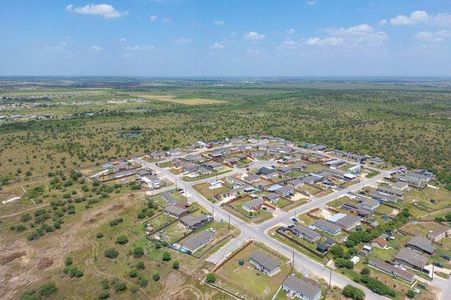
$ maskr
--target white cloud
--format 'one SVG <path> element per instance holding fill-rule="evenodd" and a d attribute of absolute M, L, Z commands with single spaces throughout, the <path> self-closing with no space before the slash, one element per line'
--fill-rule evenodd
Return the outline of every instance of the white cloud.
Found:
<path fill-rule="evenodd" d="M 432 21 L 433 25 L 440 27 L 451 27 L 451 14 L 443 13 L 442 13 L 435 16 Z"/>
<path fill-rule="evenodd" d="M 408 15 L 409 16 L 403 15 L 399 15 L 395 17 L 390 19 L 390 24 L 393 25 L 398 26 L 415 25 L 415 24 L 427 22 L 432 17 L 425 11 L 415 11 Z"/>
<path fill-rule="evenodd" d="M 84 6 L 79 7 L 75 7 L 71 4 L 67 5 L 66 8 L 67 11 L 73 13 L 89 15 L 94 15 L 101 16 L 105 18 L 120 18 L 120 17 L 128 15 L 128 11 L 122 11 L 122 12 L 115 9 L 112 5 L 103 3 L 105 4 L 88 4 Z"/>
<path fill-rule="evenodd" d="M 151 15 L 153 16 L 149 16 L 151 17 L 149 18 L 151 22 L 154 22 L 158 20 L 158 16 L 156 15 Z"/>
<path fill-rule="evenodd" d="M 252 31 L 246 33 L 244 37 L 244 38 L 253 42 L 256 42 L 262 40 L 266 37 L 265 34 L 260 34 L 256 32 Z"/>
<path fill-rule="evenodd" d="M 122 42 L 127 42 L 127 39 L 125 38 L 120 38 L 119 41 Z"/>
<path fill-rule="evenodd" d="M 222 26 L 226 23 L 222 20 L 216 20 L 212 22 L 214 23 L 213 24 L 217 26 Z"/>
<path fill-rule="evenodd" d="M 379 46 L 384 44 L 387 38 L 385 32 L 381 31 L 377 31 L 371 26 L 367 24 L 358 25 L 346 28 L 341 27 L 337 28 L 330 28 L 325 31 L 329 34 L 325 37 L 311 37 L 306 40 L 304 44 L 311 46 L 343 46 L 349 48 L 363 47 L 374 46 Z"/>
<path fill-rule="evenodd" d="M 103 50 L 103 48 L 98 46 L 91 46 L 90 49 L 94 51 L 98 52 Z"/>
<path fill-rule="evenodd" d="M 429 31 L 424 31 L 418 32 L 415 36 L 416 39 L 427 42 L 434 43 L 442 42 L 444 40 L 451 37 L 451 30 L 441 30 L 433 32 Z"/>
<path fill-rule="evenodd" d="M 215 42 L 211 47 L 211 48 L 216 49 L 224 49 L 225 46 L 223 46 L 225 45 L 219 42 Z"/>
<path fill-rule="evenodd" d="M 155 47 L 151 45 L 147 45 L 141 46 L 136 45 L 134 46 L 130 46 L 125 48 L 126 51 L 136 51 L 147 50 L 151 50 L 155 49 Z"/>
<path fill-rule="evenodd" d="M 282 50 L 296 50 L 300 48 L 301 46 L 301 44 L 291 39 L 290 39 L 283 41 L 278 47 L 277 45 L 277 49 Z"/>
<path fill-rule="evenodd" d="M 295 29 L 291 28 L 287 30 L 286 33 L 290 35 L 292 35 L 296 32 Z"/>
<path fill-rule="evenodd" d="M 305 2 L 307 3 L 305 4 L 310 5 L 315 5 L 316 4 L 316 0 L 309 0 Z"/>
<path fill-rule="evenodd" d="M 192 42 L 192 40 L 188 38 L 182 37 L 176 40 L 174 40 L 174 43 L 179 44 L 187 44 Z"/>
<path fill-rule="evenodd" d="M 386 25 L 388 22 L 386 19 L 383 19 L 379 21 L 379 25 L 382 26 Z"/>

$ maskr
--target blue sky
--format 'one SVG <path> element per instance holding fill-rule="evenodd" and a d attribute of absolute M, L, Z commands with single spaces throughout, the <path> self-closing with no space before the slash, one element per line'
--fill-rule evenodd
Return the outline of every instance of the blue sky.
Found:
<path fill-rule="evenodd" d="M 0 0 L 0 75 L 127 75 L 150 76 L 451 76 L 451 0 L 372 0 L 182 0 L 74 1 L 48 0 L 32 1 L 18 0 L 12 1 Z"/>

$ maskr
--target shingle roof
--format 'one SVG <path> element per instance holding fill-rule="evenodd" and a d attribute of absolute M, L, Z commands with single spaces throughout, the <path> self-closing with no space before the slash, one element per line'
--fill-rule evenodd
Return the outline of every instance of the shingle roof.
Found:
<path fill-rule="evenodd" d="M 194 251 L 201 246 L 207 243 L 214 235 L 214 233 L 210 231 L 204 231 L 199 233 L 198 233 L 191 236 L 186 239 L 186 240 L 182 242 L 182 246 L 187 249 L 193 252 Z"/>
<path fill-rule="evenodd" d="M 418 267 L 422 269 L 426 266 L 427 262 L 427 257 L 424 256 L 420 254 L 413 250 L 406 248 L 404 248 L 400 250 L 400 252 L 396 255 L 395 259 L 398 259 L 406 262 L 414 266 Z"/>
<path fill-rule="evenodd" d="M 279 267 L 280 266 L 279 262 L 278 262 L 262 252 L 257 250 L 251 254 L 250 259 L 251 259 L 261 266 L 267 270 L 271 271 Z"/>
<path fill-rule="evenodd" d="M 313 299 L 317 297 L 320 292 L 321 294 L 321 286 L 317 283 L 311 280 L 303 278 L 299 278 L 294 275 L 290 275 L 285 281 L 283 285 L 289 289 L 299 293 L 303 295 L 305 297 L 309 299 Z"/>
<path fill-rule="evenodd" d="M 407 271 L 397 268 L 394 266 L 378 259 L 370 258 L 368 264 L 382 270 L 390 274 L 394 275 L 403 279 L 411 283 L 414 279 L 414 275 L 411 273 Z"/>
<path fill-rule="evenodd" d="M 299 232 L 299 233 L 304 235 L 311 239 L 314 239 L 321 236 L 320 234 L 309 228 L 305 226 L 299 224 L 292 227 L 292 230 Z"/>
<path fill-rule="evenodd" d="M 167 212 L 174 215 L 179 216 L 187 211 L 186 209 L 173 205 L 170 205 L 166 207 L 165 210 Z"/>
<path fill-rule="evenodd" d="M 352 227 L 357 225 L 360 221 L 360 217 L 351 215 L 348 215 L 338 220 L 336 223 L 337 224 L 343 228 L 346 229 L 348 229 Z"/>
<path fill-rule="evenodd" d="M 430 240 L 424 237 L 420 236 L 415 236 L 414 238 L 407 243 L 407 245 L 411 245 L 419 248 L 425 251 L 425 252 L 432 253 L 435 251 L 435 248 L 432 244 Z"/>

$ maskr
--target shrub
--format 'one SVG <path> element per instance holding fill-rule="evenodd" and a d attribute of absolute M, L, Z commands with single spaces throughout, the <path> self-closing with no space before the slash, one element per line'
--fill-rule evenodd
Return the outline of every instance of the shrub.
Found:
<path fill-rule="evenodd" d="M 351 261 L 347 259 L 341 258 L 337 258 L 335 262 L 335 265 L 339 268 L 353 269 L 354 265 L 355 264 Z"/>
<path fill-rule="evenodd" d="M 244 261 L 243 259 L 240 259 L 239 262 L 238 262 L 240 266 L 243 266 L 245 262 Z"/>
<path fill-rule="evenodd" d="M 178 261 L 174 261 L 172 267 L 173 269 L 178 270 L 179 268 L 179 262 Z"/>
<path fill-rule="evenodd" d="M 362 269 L 360 273 L 363 275 L 367 275 L 370 274 L 370 269 L 366 266 L 363 268 Z"/>
<path fill-rule="evenodd" d="M 56 283 L 50 282 L 43 285 L 38 289 L 38 293 L 42 296 L 46 297 L 51 295 L 57 292 L 58 290 L 55 284 Z"/>
<path fill-rule="evenodd" d="M 102 290 L 99 295 L 98 298 L 100 300 L 109 298 L 110 294 L 108 290 Z"/>
<path fill-rule="evenodd" d="M 145 265 L 143 261 L 141 261 L 136 264 L 136 268 L 141 270 L 145 269 Z"/>
<path fill-rule="evenodd" d="M 406 297 L 413 299 L 416 295 L 416 294 L 413 290 L 409 290 L 406 295 L 408 296 Z"/>
<path fill-rule="evenodd" d="M 28 213 L 24 213 L 26 214 L 21 215 L 20 220 L 22 222 L 27 222 L 31 220 L 32 218 L 30 214 Z"/>
<path fill-rule="evenodd" d="M 144 255 L 144 251 L 143 247 L 139 246 L 137 246 L 133 248 L 132 253 L 135 258 L 138 258 L 143 256 Z"/>
<path fill-rule="evenodd" d="M 114 288 L 116 292 L 119 292 L 127 289 L 127 286 L 125 282 L 121 281 L 118 281 L 114 284 Z"/>
<path fill-rule="evenodd" d="M 73 263 L 73 261 L 71 257 L 66 257 L 65 262 L 65 266 L 71 266 Z"/>
<path fill-rule="evenodd" d="M 146 287 L 148 286 L 148 282 L 145 278 L 141 278 L 139 281 L 140 288 L 141 287 Z"/>
<path fill-rule="evenodd" d="M 118 244 L 122 245 L 127 243 L 128 241 L 128 240 L 127 236 L 123 235 L 121 235 L 117 237 L 116 242 Z"/>
<path fill-rule="evenodd" d="M 105 235 L 104 234 L 100 232 L 96 234 L 96 238 L 101 238 Z"/>
<path fill-rule="evenodd" d="M 209 273 L 206 278 L 206 281 L 209 283 L 214 283 L 216 280 L 216 278 L 214 274 L 213 273 Z"/>
<path fill-rule="evenodd" d="M 159 281 L 160 280 L 160 276 L 159 273 L 154 273 L 152 277 L 154 281 Z"/>
<path fill-rule="evenodd" d="M 113 248 L 112 248 L 105 250 L 105 257 L 112 259 L 117 258 L 119 254 L 117 250 Z"/>
<path fill-rule="evenodd" d="M 169 252 L 168 253 L 167 251 L 163 253 L 163 261 L 169 261 L 171 260 L 171 256 Z"/>
<path fill-rule="evenodd" d="M 132 270 L 129 272 L 129 276 L 132 278 L 136 278 L 138 276 L 138 272 L 136 270 Z"/>
<path fill-rule="evenodd" d="M 351 285 L 346 285 L 342 292 L 342 296 L 343 295 L 346 297 L 351 298 L 357 300 L 363 300 L 365 297 L 365 295 L 363 291 Z"/>

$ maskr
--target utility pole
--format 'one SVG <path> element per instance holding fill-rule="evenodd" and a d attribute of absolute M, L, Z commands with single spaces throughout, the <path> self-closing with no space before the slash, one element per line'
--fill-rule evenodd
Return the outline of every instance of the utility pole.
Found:
<path fill-rule="evenodd" d="M 434 272 L 435 266 L 436 265 L 432 264 L 432 281 L 434 278 Z"/>
<path fill-rule="evenodd" d="M 329 282 L 328 289 L 330 292 L 331 286 L 332 273 L 332 269 L 329 268 L 330 273 L 329 276 Z"/>
<path fill-rule="evenodd" d="M 293 269 L 295 265 L 295 259 L 294 250 L 292 247 L 292 265 Z"/>
<path fill-rule="evenodd" d="M 228 212 L 228 229 L 230 232 L 230 212 Z"/>

